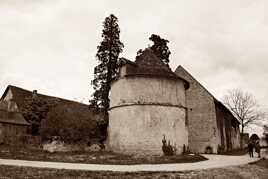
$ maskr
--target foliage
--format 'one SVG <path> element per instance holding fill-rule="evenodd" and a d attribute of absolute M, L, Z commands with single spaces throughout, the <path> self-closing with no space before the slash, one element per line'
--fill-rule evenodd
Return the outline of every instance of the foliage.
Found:
<path fill-rule="evenodd" d="M 123 47 L 123 43 L 120 40 L 120 31 L 117 17 L 112 14 L 110 16 L 105 18 L 103 25 L 104 28 L 102 32 L 102 36 L 103 40 L 97 48 L 98 50 L 96 56 L 99 64 L 94 68 L 94 79 L 92 82 L 94 90 L 93 97 L 90 101 L 91 106 L 95 107 L 99 109 L 104 109 L 106 112 L 109 107 L 109 94 L 111 82 L 115 79 L 118 72 L 118 59 L 119 55 L 122 51 Z"/>
<path fill-rule="evenodd" d="M 86 105 L 82 108 L 80 104 L 62 104 L 64 105 L 59 105 L 52 109 L 50 111 L 46 119 L 42 120 L 40 132 L 43 140 L 51 139 L 54 136 L 59 136 L 62 141 L 73 143 L 85 142 L 87 143 L 90 139 L 95 138 L 99 138 L 103 136 L 97 125 L 98 123 L 98 117 L 94 112 L 90 112 Z"/>
<path fill-rule="evenodd" d="M 49 100 L 43 99 L 43 98 L 36 95 L 32 96 L 34 97 L 27 97 L 25 100 L 25 105 L 22 106 L 21 111 L 26 120 L 30 123 L 32 127 L 31 132 L 34 135 L 38 135 L 39 133 L 39 128 L 42 120 L 45 119 L 51 107 L 55 106 L 57 102 L 54 100 Z"/>
<path fill-rule="evenodd" d="M 268 145 L 268 125 L 264 125 L 263 127 L 264 133 L 263 134 Z"/>
<path fill-rule="evenodd" d="M 224 153 L 224 147 L 225 149 L 224 145 L 218 145 L 218 149 L 217 150 L 218 154 L 220 154 Z"/>
<path fill-rule="evenodd" d="M 160 37 L 159 35 L 152 34 L 149 39 L 150 40 L 153 42 L 153 45 L 148 47 L 154 52 L 154 54 L 158 57 L 159 57 L 162 62 L 169 67 L 169 57 L 171 53 L 167 45 L 168 42 L 169 44 L 169 41 Z M 140 49 L 137 53 L 137 57 L 141 55 L 142 54 L 144 50 Z"/>
<path fill-rule="evenodd" d="M 169 140 L 167 145 L 167 142 L 165 138 L 165 134 L 164 137 L 162 141 L 162 150 L 165 156 L 171 156 L 176 154 L 176 147 L 171 145 Z"/>
<path fill-rule="evenodd" d="M 167 44 L 169 41 L 160 37 L 159 35 L 152 34 L 150 38 L 148 39 L 152 41 L 153 41 L 154 44 L 150 47 L 154 52 L 162 61 L 162 62 L 168 66 L 169 62 L 169 57 L 171 53 L 167 45 Z"/>

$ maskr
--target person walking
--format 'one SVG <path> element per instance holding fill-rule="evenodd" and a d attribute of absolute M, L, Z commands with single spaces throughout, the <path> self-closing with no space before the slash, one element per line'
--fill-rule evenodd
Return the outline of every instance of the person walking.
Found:
<path fill-rule="evenodd" d="M 253 152 L 253 150 L 254 146 L 252 141 L 249 141 L 248 146 L 248 148 L 249 156 L 253 158 L 254 157 Z"/>
<path fill-rule="evenodd" d="M 258 157 L 260 158 L 261 157 L 260 153 L 261 151 L 260 142 L 258 141 L 256 141 L 255 148 L 256 153 L 258 153 Z"/>

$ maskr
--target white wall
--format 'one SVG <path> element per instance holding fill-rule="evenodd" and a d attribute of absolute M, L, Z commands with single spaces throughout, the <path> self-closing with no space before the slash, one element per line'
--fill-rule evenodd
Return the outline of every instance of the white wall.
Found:
<path fill-rule="evenodd" d="M 183 152 L 182 151 L 183 144 L 188 145 L 188 135 L 187 130 L 185 126 L 185 111 L 186 110 L 174 107 L 158 106 L 146 106 L 136 105 L 134 106 L 130 106 L 112 109 L 109 114 L 110 119 L 109 122 L 108 135 L 108 144 L 114 152 L 129 153 L 139 153 L 158 154 L 162 154 L 162 143 L 163 135 L 165 135 L 167 142 L 169 139 L 172 145 L 176 144 L 179 153 Z"/>
<path fill-rule="evenodd" d="M 154 78 L 132 77 L 123 78 L 113 83 L 111 88 L 110 103 L 110 107 L 112 107 L 124 104 L 151 103 L 157 103 L 177 105 L 181 105 L 185 106 L 185 91 L 183 82 L 178 80 L 171 80 L 163 78 Z"/>
<path fill-rule="evenodd" d="M 9 89 L 6 95 L 3 100 L 6 101 L 7 101 L 8 105 L 8 111 L 16 112 L 19 111 L 18 108 L 17 104 L 13 101 L 12 102 L 13 95 L 11 90 Z"/>
<path fill-rule="evenodd" d="M 127 78 L 122 78 L 112 84 L 110 99 L 109 123 L 108 134 L 108 145 L 112 151 L 130 154 L 134 153 L 145 154 L 162 154 L 162 143 L 163 135 L 165 135 L 167 141 L 170 140 L 171 144 L 177 146 L 178 153 L 182 152 L 183 143 L 188 147 L 188 131 L 185 125 L 185 109 L 180 105 L 185 106 L 185 91 L 183 82 L 162 78 L 131 77 Z"/>

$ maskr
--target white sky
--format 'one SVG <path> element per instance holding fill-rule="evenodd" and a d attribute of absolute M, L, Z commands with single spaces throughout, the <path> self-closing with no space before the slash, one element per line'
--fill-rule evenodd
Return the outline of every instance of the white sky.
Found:
<path fill-rule="evenodd" d="M 95 55 L 97 46 L 101 40 L 102 21 L 112 12 L 118 17 L 121 30 L 121 40 L 125 46 L 123 56 L 133 61 L 137 51 L 146 47 L 150 44 L 148 38 L 153 32 L 170 41 L 169 46 L 172 53 L 170 66 L 174 70 L 178 65 L 182 65 L 216 97 L 220 100 L 228 89 L 239 88 L 252 93 L 266 111 L 268 104 L 267 82 L 268 76 L 268 0 L 179 0 L 175 1 L 167 0 L 137 0 L 133 1 L 121 0 L 106 1 L 102 0 L 95 1 L 81 0 L 0 0 L 0 93 L 2 94 L 8 84 L 16 85 L 30 90 L 35 89 L 42 93 L 87 103 L 92 91 L 89 83 L 93 78 L 93 70 L 96 63 Z"/>

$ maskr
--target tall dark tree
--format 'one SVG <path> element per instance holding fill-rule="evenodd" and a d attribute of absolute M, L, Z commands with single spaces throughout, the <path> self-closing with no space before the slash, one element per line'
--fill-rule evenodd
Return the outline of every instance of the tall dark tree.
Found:
<path fill-rule="evenodd" d="M 103 23 L 104 28 L 102 32 L 102 37 L 103 39 L 100 44 L 97 48 L 97 52 L 96 57 L 99 63 L 94 70 L 94 79 L 92 82 L 94 90 L 93 98 L 90 102 L 91 106 L 95 107 L 102 110 L 107 111 L 109 107 L 109 92 L 111 87 L 111 83 L 115 78 L 117 74 L 118 70 L 118 58 L 123 49 L 123 44 L 120 40 L 120 31 L 117 17 L 112 14 L 110 16 L 106 17 Z"/>
<path fill-rule="evenodd" d="M 160 37 L 159 35 L 152 34 L 150 38 L 148 39 L 151 40 L 154 44 L 150 47 L 154 52 L 163 62 L 165 64 L 168 66 L 169 62 L 169 57 L 171 53 L 167 45 L 168 42 L 169 44 L 169 41 Z"/>

